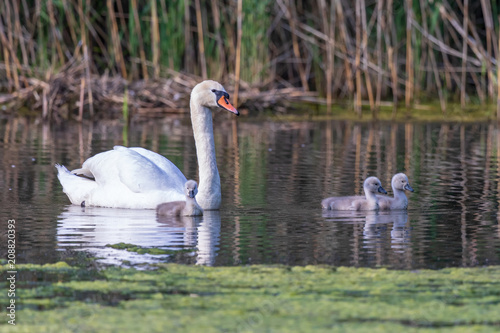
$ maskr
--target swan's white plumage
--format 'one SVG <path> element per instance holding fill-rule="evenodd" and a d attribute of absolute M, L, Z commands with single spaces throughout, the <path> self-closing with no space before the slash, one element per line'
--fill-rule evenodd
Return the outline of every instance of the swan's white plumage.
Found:
<path fill-rule="evenodd" d="M 139 209 L 155 209 L 160 203 L 175 201 L 185 201 L 184 186 L 187 180 L 181 171 L 170 161 L 157 153 L 139 147 L 129 148 L 116 145 L 113 150 L 100 153 L 88 159 L 83 163 L 82 168 L 69 172 L 64 166 L 56 165 L 59 179 L 67 196 L 73 204 L 80 205 L 84 202 L 88 206 L 94 206 Z M 193 129 L 197 151 L 200 178 L 199 203 L 203 209 L 218 209 L 221 203 L 220 182 L 215 156 L 211 107 L 221 107 L 238 115 L 237 111 L 229 104 L 222 106 L 216 101 L 224 96 L 228 96 L 221 84 L 208 80 L 196 85 L 192 92 L 190 104 Z"/>
<path fill-rule="evenodd" d="M 108 151 L 97 154 L 84 162 L 81 169 L 74 170 L 70 172 L 64 167 L 58 167 L 58 177 L 71 202 L 78 205 L 85 201 L 85 205 L 92 206 L 130 208 L 137 209 L 141 208 L 154 209 L 160 203 L 170 201 L 185 200 L 183 189 L 186 178 L 182 173 L 172 162 L 160 155 L 142 148 L 130 148 L 115 146 L 113 150 Z M 95 179 L 95 181 L 82 177 L 75 176 L 75 174 L 81 174 Z"/>

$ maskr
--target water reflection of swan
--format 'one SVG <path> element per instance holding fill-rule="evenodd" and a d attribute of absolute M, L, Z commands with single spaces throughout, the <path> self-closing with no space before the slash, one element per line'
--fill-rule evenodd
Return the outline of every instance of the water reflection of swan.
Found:
<path fill-rule="evenodd" d="M 386 230 L 388 224 L 392 223 L 393 226 L 391 232 L 391 248 L 396 249 L 405 249 L 409 240 L 409 231 L 405 227 L 407 223 L 408 217 L 407 211 L 390 211 L 386 212 L 378 212 L 367 215 L 363 231 L 366 247 L 371 248 L 374 244 L 379 242 L 382 237 L 383 230 Z"/>
<path fill-rule="evenodd" d="M 159 255 L 139 254 L 106 247 L 107 244 L 128 243 L 143 247 L 155 247 L 174 250 L 179 249 L 198 248 L 196 263 L 209 265 L 213 264 L 217 253 L 220 234 L 220 214 L 216 211 L 207 211 L 205 217 L 177 217 L 173 216 L 157 218 L 155 210 L 147 210 L 115 209 L 92 207 L 83 208 L 76 206 L 67 206 L 66 210 L 58 216 L 57 241 L 59 249 L 85 250 L 91 253 L 105 263 L 114 264 L 120 264 L 125 260 L 135 264 L 157 262 L 167 256 Z"/>
<path fill-rule="evenodd" d="M 384 230 L 387 230 L 387 225 L 392 223 L 391 238 L 391 248 L 401 251 L 407 248 L 409 242 L 410 234 L 409 230 L 406 226 L 408 219 L 408 212 L 404 210 L 394 211 L 368 211 L 364 212 L 346 211 L 334 211 L 324 210 L 322 214 L 323 217 L 339 222 L 355 224 L 364 224 L 363 229 L 363 239 L 364 247 L 369 249 L 374 247 L 376 243 L 380 243 Z"/>
<path fill-rule="evenodd" d="M 203 220 L 198 229 L 198 242 L 197 246 L 198 252 L 196 264 L 211 266 L 215 263 L 215 259 L 217 254 L 220 239 L 221 219 L 219 211 L 204 211 Z"/>

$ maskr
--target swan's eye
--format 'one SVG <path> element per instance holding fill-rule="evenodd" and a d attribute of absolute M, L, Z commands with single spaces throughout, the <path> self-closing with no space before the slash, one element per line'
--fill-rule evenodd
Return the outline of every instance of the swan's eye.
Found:
<path fill-rule="evenodd" d="M 215 89 L 211 89 L 211 90 L 214 94 L 216 91 Z"/>

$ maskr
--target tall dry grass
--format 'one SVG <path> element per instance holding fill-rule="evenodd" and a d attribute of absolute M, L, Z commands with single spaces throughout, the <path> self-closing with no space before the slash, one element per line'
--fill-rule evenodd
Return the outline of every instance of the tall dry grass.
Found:
<path fill-rule="evenodd" d="M 124 88 L 115 82 L 126 85 L 136 81 L 155 82 L 173 78 L 188 85 L 203 77 L 224 81 L 228 89 L 240 92 L 238 102 L 251 107 L 272 106 L 276 99 L 262 93 L 268 92 L 287 97 L 283 92 L 292 89 L 294 98 L 299 99 L 302 91 L 304 100 L 330 105 L 338 100 L 347 101 L 360 116 L 363 105 L 369 105 L 375 117 L 381 105 L 392 105 L 395 115 L 400 104 L 410 109 L 414 104 L 437 99 L 444 113 L 449 102 L 459 102 L 465 108 L 470 103 L 494 103 L 498 99 L 499 20 L 500 6 L 496 1 L 438 0 L 431 2 L 420 0 L 355 0 L 308 1 L 298 0 L 248 0 L 244 1 L 196 0 L 171 1 L 161 0 L 138 1 L 134 0 L 5 0 L 0 3 L 0 103 L 14 109 L 24 104 L 43 111 L 43 116 L 49 118 L 66 107 L 68 113 L 94 113 L 93 105 L 101 102 L 106 94 L 123 98 Z M 174 107 L 161 99 L 134 102 L 132 93 L 129 100 L 131 109 Z M 73 76 L 64 82 L 64 74 Z"/>

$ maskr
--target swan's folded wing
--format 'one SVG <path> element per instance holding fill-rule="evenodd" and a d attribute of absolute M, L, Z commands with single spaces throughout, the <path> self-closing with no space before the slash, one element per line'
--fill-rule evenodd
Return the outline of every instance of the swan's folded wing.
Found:
<path fill-rule="evenodd" d="M 131 150 L 132 150 L 138 153 L 147 158 L 151 161 L 173 179 L 177 179 L 179 182 L 179 186 L 183 187 L 187 180 L 183 173 L 179 169 L 176 165 L 169 160 L 163 156 L 159 154 L 149 150 L 139 147 L 125 148 Z M 124 148 L 119 146 L 115 146 L 114 149 L 119 149 Z"/>
<path fill-rule="evenodd" d="M 119 154 L 117 154 L 118 175 L 120 182 L 128 187 L 132 191 L 138 193 L 157 190 L 164 191 L 174 189 L 182 191 L 183 183 L 180 187 L 176 186 L 178 183 L 172 175 L 168 174 L 147 157 L 131 149 L 123 147 L 123 149 L 118 149 Z"/>
<path fill-rule="evenodd" d="M 96 182 L 100 187 L 117 189 L 121 186 L 125 186 L 135 193 L 141 193 L 149 191 L 162 190 L 160 191 L 173 190 L 182 193 L 183 185 L 178 186 L 178 175 L 174 175 L 168 174 L 148 158 L 133 150 L 123 147 L 116 147 L 115 149 L 97 154 L 84 162 L 81 169 L 88 170 L 94 177 Z"/>

